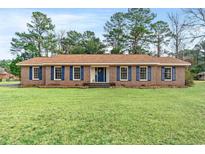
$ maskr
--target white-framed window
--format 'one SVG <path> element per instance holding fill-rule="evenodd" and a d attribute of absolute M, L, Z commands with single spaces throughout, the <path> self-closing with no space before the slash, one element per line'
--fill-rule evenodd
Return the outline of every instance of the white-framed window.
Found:
<path fill-rule="evenodd" d="M 167 81 L 171 81 L 172 79 L 172 67 L 164 67 L 164 80 Z"/>
<path fill-rule="evenodd" d="M 139 69 L 140 73 L 140 81 L 148 81 L 148 67 L 146 66 L 140 66 L 140 71 Z"/>
<path fill-rule="evenodd" d="M 123 81 L 127 81 L 128 79 L 128 67 L 126 66 L 121 66 L 120 69 L 120 80 Z"/>
<path fill-rule="evenodd" d="M 33 72 L 32 79 L 35 80 L 39 80 L 39 67 L 33 67 L 33 71 L 31 72 Z"/>
<path fill-rule="evenodd" d="M 62 67 L 60 66 L 55 66 L 54 69 L 54 80 L 61 80 L 62 78 Z"/>
<path fill-rule="evenodd" d="M 80 80 L 81 78 L 81 67 L 79 66 L 74 66 L 73 69 L 73 80 Z"/>

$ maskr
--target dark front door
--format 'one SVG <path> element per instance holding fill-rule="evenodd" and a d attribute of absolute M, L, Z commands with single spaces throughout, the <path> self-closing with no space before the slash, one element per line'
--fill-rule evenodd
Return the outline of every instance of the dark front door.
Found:
<path fill-rule="evenodd" d="M 99 67 L 98 70 L 98 82 L 105 82 L 104 79 L 104 68 Z"/>
<path fill-rule="evenodd" d="M 106 68 L 102 67 L 96 67 L 95 70 L 95 82 L 106 82 Z"/>

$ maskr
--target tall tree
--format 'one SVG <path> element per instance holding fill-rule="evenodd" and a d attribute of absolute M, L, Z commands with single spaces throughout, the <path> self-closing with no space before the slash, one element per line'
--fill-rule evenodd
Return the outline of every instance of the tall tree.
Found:
<path fill-rule="evenodd" d="M 194 40 L 197 39 L 201 39 L 202 41 L 205 37 L 205 9 L 203 8 L 196 8 L 192 9 L 184 9 L 184 11 L 187 15 L 187 25 L 190 29 L 191 38 Z"/>
<path fill-rule="evenodd" d="M 203 63 L 203 59 L 200 47 L 197 45 L 192 49 L 185 49 L 183 52 L 184 56 L 184 60 L 185 60 L 191 63 L 192 64 L 190 68 L 191 72 L 195 74 L 205 71 L 205 63 Z M 181 50 L 180 52 L 182 52 Z"/>
<path fill-rule="evenodd" d="M 185 20 L 181 20 L 178 14 L 176 13 L 170 13 L 172 14 L 168 14 L 168 17 L 170 21 L 171 25 L 171 29 L 172 35 L 171 34 L 172 40 L 173 48 L 175 52 L 175 57 L 180 58 L 184 59 L 182 58 L 184 57 L 179 57 L 179 53 L 182 49 L 183 51 L 184 46 L 184 42 L 186 38 L 185 37 L 186 24 Z"/>
<path fill-rule="evenodd" d="M 203 59 L 203 64 L 205 64 L 205 41 L 203 41 L 201 42 L 194 47 L 198 49 L 198 50 L 201 54 L 201 59 Z"/>
<path fill-rule="evenodd" d="M 61 30 L 57 35 L 57 47 L 58 53 L 63 54 L 68 54 L 69 53 L 69 49 L 66 44 L 66 31 L 65 30 Z"/>
<path fill-rule="evenodd" d="M 74 54 L 84 53 L 84 49 L 83 48 L 80 44 L 82 43 L 82 34 L 76 31 L 70 31 L 68 32 L 67 33 L 67 37 L 66 35 L 65 43 L 69 51 L 69 53 Z"/>
<path fill-rule="evenodd" d="M 34 12 L 32 13 L 31 22 L 29 23 L 27 23 L 28 33 L 25 32 L 21 33 L 17 32 L 16 35 L 17 36 L 16 38 L 12 38 L 11 47 L 11 52 L 14 54 L 19 55 L 25 52 L 30 53 L 34 56 L 44 56 L 42 55 L 48 56 L 48 54 L 53 52 L 54 49 L 55 51 L 56 45 L 56 40 L 55 36 L 54 31 L 55 26 L 52 24 L 52 20 L 51 19 L 47 17 L 47 15 L 40 12 Z"/>
<path fill-rule="evenodd" d="M 100 39 L 96 37 L 94 32 L 90 31 L 86 31 L 83 33 L 82 34 L 76 31 L 69 31 L 66 36 L 61 39 L 61 43 L 60 43 L 63 48 L 66 49 L 66 52 L 62 52 L 65 54 L 92 54 L 103 53 L 104 51 L 104 46 Z"/>
<path fill-rule="evenodd" d="M 157 47 L 157 56 L 160 57 L 163 53 L 164 49 L 163 51 L 164 46 L 167 46 L 169 44 L 171 32 L 169 27 L 168 23 L 167 23 L 163 21 L 157 21 L 156 23 L 152 24 L 151 25 L 152 30 L 153 32 L 151 42 L 152 40 L 153 44 Z"/>
<path fill-rule="evenodd" d="M 111 20 L 107 21 L 104 27 L 105 32 L 104 36 L 106 39 L 105 41 L 108 45 L 112 47 L 111 53 L 121 53 L 125 50 L 126 44 L 126 21 L 125 14 L 121 12 L 116 12 L 118 13 L 113 14 L 110 19 Z"/>
<path fill-rule="evenodd" d="M 99 38 L 96 37 L 94 32 L 90 31 L 85 31 L 82 36 L 83 38 L 82 45 L 85 49 L 85 53 L 88 54 L 100 54 L 104 53 L 104 47 L 105 47 L 103 43 L 101 42 Z"/>
<path fill-rule="evenodd" d="M 39 51 L 38 53 L 37 46 L 35 44 L 35 40 L 32 39 L 30 35 L 31 34 L 28 34 L 24 32 L 22 33 L 17 32 L 15 33 L 17 37 L 18 38 L 12 38 L 11 47 L 11 53 L 15 55 L 20 55 L 24 53 L 26 53 L 30 55 L 32 56 L 30 57 L 34 57 L 39 56 Z"/>
<path fill-rule="evenodd" d="M 156 15 L 153 13 L 152 13 L 150 9 L 144 8 L 131 8 L 133 9 L 128 9 L 128 13 L 126 14 L 127 18 L 129 35 L 128 37 L 130 50 L 129 52 L 131 53 L 138 54 L 144 53 L 146 50 L 147 45 L 149 41 L 149 37 L 151 32 L 151 23 L 155 17 Z"/>
<path fill-rule="evenodd" d="M 0 60 L 0 67 L 4 68 L 6 70 L 4 71 L 10 72 L 10 70 L 9 66 L 11 62 L 11 60 Z"/>
<path fill-rule="evenodd" d="M 17 66 L 16 64 L 24 60 L 25 60 L 22 56 L 18 55 L 17 56 L 14 60 L 13 58 L 9 66 L 10 68 L 10 70 L 11 74 L 12 74 L 19 77 L 21 76 L 21 71 L 20 66 Z"/>

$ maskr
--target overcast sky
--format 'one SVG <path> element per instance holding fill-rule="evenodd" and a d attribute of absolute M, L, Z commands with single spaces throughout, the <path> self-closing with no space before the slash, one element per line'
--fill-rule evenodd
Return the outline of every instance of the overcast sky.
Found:
<path fill-rule="evenodd" d="M 63 30 L 75 30 L 81 32 L 88 30 L 94 31 L 99 38 L 103 39 L 103 34 L 104 32 L 103 27 L 106 21 L 109 20 L 110 16 L 116 12 L 126 12 L 128 9 L 0 9 L 0 59 L 9 59 L 14 57 L 10 53 L 10 46 L 11 38 L 15 36 L 15 32 L 21 32 L 26 31 L 26 23 L 30 22 L 31 18 L 32 12 L 37 11 L 44 12 L 47 16 L 51 18 L 56 27 L 56 32 Z M 162 20 L 167 21 L 167 13 L 174 12 L 181 14 L 183 12 L 179 9 L 152 9 L 153 12 L 158 14 L 155 20 Z"/>

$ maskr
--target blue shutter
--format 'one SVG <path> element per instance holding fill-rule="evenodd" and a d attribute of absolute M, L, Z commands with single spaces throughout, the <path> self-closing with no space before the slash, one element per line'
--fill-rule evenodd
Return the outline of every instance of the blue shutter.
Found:
<path fill-rule="evenodd" d="M 139 66 L 136 66 L 136 80 L 139 81 L 140 79 L 140 71 Z"/>
<path fill-rule="evenodd" d="M 39 66 L 38 72 L 39 80 L 42 80 L 42 66 Z"/>
<path fill-rule="evenodd" d="M 73 80 L 73 66 L 70 66 L 70 80 Z"/>
<path fill-rule="evenodd" d="M 174 65 L 172 68 L 172 81 L 176 81 L 176 67 Z"/>
<path fill-rule="evenodd" d="M 132 67 L 130 66 L 128 66 L 128 81 L 131 81 L 132 79 Z"/>
<path fill-rule="evenodd" d="M 106 80 L 107 77 L 106 72 L 107 68 L 105 68 L 105 73 L 104 82 L 108 82 Z"/>
<path fill-rule="evenodd" d="M 164 81 L 165 75 L 164 65 L 163 67 L 162 65 L 161 70 L 161 80 Z"/>
<path fill-rule="evenodd" d="M 64 74 L 65 70 L 65 66 L 62 66 L 62 73 L 61 80 L 64 80 L 64 76 L 65 72 Z"/>
<path fill-rule="evenodd" d="M 54 66 L 51 66 L 51 80 L 54 80 Z"/>
<path fill-rule="evenodd" d="M 151 76 L 152 78 L 151 72 L 152 74 L 151 67 L 152 66 L 148 66 L 148 81 L 151 81 Z"/>
<path fill-rule="evenodd" d="M 117 79 L 117 81 L 120 81 L 120 66 L 117 66 L 117 70 L 116 72 L 117 74 L 116 73 Z"/>
<path fill-rule="evenodd" d="M 32 80 L 32 66 L 30 66 L 29 69 L 29 80 Z"/>
<path fill-rule="evenodd" d="M 84 66 L 81 66 L 81 80 L 84 80 Z"/>

